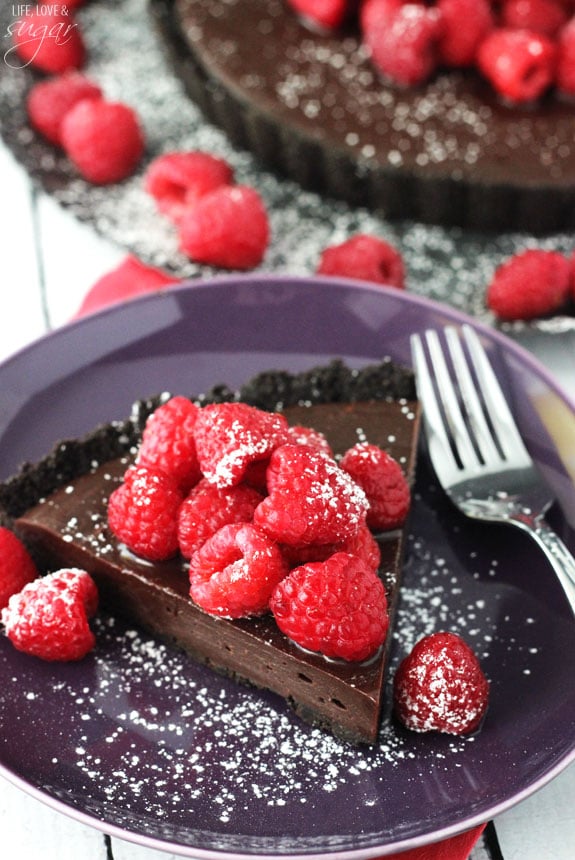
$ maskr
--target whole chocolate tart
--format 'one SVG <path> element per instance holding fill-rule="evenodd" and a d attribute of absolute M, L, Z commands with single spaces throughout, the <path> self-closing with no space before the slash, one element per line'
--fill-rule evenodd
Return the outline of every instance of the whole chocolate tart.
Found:
<path fill-rule="evenodd" d="M 20 473 L 0 487 L 0 513 L 27 544 L 44 570 L 68 566 L 85 568 L 97 582 L 103 604 L 110 612 L 122 614 L 151 633 L 191 654 L 193 658 L 243 683 L 272 691 L 284 698 L 303 719 L 356 743 L 373 743 L 377 738 L 391 632 L 399 593 L 406 534 L 404 529 L 377 536 L 381 551 L 380 573 L 387 591 L 390 627 L 386 642 L 375 657 L 363 663 L 336 661 L 301 649 L 281 633 L 270 615 L 234 621 L 207 615 L 191 602 L 186 564 L 181 557 L 162 563 L 149 563 L 130 554 L 112 535 L 107 524 L 107 500 L 133 458 L 147 417 L 163 398 L 138 403 L 129 420 L 99 428 L 82 440 L 62 441 L 41 463 L 24 466 Z M 342 363 L 337 362 L 304 374 L 266 373 L 247 384 L 236 396 L 222 386 L 197 402 L 237 399 L 271 410 L 281 405 L 289 423 L 311 426 L 325 433 L 337 456 L 361 439 L 386 448 L 402 465 L 411 481 L 414 475 L 419 424 L 419 410 L 410 373 L 388 362 L 352 373 Z"/>
<path fill-rule="evenodd" d="M 324 35 L 304 27 L 284 0 L 151 0 L 151 10 L 178 76 L 210 121 L 222 128 L 236 146 L 253 151 L 264 165 L 296 180 L 304 187 L 379 211 L 388 219 L 414 219 L 430 223 L 499 231 L 523 230 L 538 234 L 570 230 L 575 226 L 575 105 L 552 94 L 536 105 L 514 106 L 503 103 L 476 72 L 445 71 L 421 87 L 401 89 L 386 85 L 374 69 L 355 29 Z"/>

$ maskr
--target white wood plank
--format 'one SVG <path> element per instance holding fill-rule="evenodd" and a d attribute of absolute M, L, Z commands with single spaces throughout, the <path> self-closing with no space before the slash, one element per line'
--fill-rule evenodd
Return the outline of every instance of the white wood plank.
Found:
<path fill-rule="evenodd" d="M 106 847 L 104 835 L 96 830 L 52 809 L 32 796 L 28 795 L 4 779 L 0 778 L 0 810 L 2 857 L 23 860 L 76 860 L 106 860 Z"/>
<path fill-rule="evenodd" d="M 97 280 L 112 269 L 126 256 L 126 252 L 96 234 L 92 228 L 79 222 L 51 198 L 42 194 L 38 201 L 39 241 L 41 250 L 45 291 L 51 326 L 55 327 L 67 323 L 79 307 L 84 296 Z"/>
<path fill-rule="evenodd" d="M 30 182 L 24 172 L 4 146 L 0 145 L 1 204 L 0 209 L 0 361 L 46 331 L 46 323 L 42 310 L 38 261 L 34 233 L 33 202 Z"/>
<path fill-rule="evenodd" d="M 575 856 L 575 763 L 549 784 L 516 807 L 496 819 L 495 824 L 497 835 L 505 860 L 572 860 Z"/>

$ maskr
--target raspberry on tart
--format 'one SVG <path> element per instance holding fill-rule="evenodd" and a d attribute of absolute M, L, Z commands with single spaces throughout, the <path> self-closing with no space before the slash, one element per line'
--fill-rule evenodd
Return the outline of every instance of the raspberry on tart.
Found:
<path fill-rule="evenodd" d="M 99 99 L 103 97 L 101 88 L 87 77 L 77 72 L 70 72 L 47 80 L 40 81 L 34 84 L 28 94 L 27 101 L 27 110 L 30 121 L 33 127 L 52 143 L 58 146 L 62 146 L 61 133 L 61 124 L 68 111 L 80 101 L 84 99 Z"/>
<path fill-rule="evenodd" d="M 489 308 L 501 319 L 507 320 L 520 319 L 526 320 L 555 313 L 565 304 L 569 296 L 571 283 L 571 266 L 569 260 L 559 252 L 533 248 L 517 253 L 504 262 L 497 268 L 487 289 L 486 301 Z"/>
<path fill-rule="evenodd" d="M 4 608 L 13 594 L 17 593 L 27 584 L 37 578 L 39 574 L 36 566 L 26 547 L 12 531 L 4 526 L 0 526 L 0 609 Z"/>

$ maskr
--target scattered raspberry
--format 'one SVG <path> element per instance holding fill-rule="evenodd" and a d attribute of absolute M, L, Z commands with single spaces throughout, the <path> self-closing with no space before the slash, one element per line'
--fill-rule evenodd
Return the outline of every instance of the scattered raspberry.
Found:
<path fill-rule="evenodd" d="M 210 614 L 232 618 L 261 614 L 267 610 L 272 591 L 287 573 L 287 567 L 279 549 L 272 541 L 251 524 L 237 523 L 224 526 L 205 543 L 192 557 L 190 564 L 190 595 L 193 601 Z"/>
<path fill-rule="evenodd" d="M 436 68 L 438 59 L 438 42 L 441 32 L 441 17 L 437 8 L 425 6 L 416 2 L 408 2 L 402 4 L 390 14 L 388 2 L 382 5 L 386 8 L 379 19 L 373 7 L 362 16 L 363 30 L 363 39 L 370 52 L 372 61 L 385 77 L 402 86 L 410 86 L 419 84 L 429 78 Z"/>
<path fill-rule="evenodd" d="M 180 507 L 178 519 L 178 538 L 180 551 L 184 557 L 191 558 L 196 551 L 223 526 L 235 523 L 247 523 L 252 520 L 255 509 L 262 499 L 262 494 L 252 487 L 243 484 L 235 487 L 219 488 L 202 479 L 192 490 Z"/>
<path fill-rule="evenodd" d="M 441 32 L 438 45 L 441 63 L 453 67 L 468 67 L 474 65 L 479 45 L 494 26 L 494 16 L 492 10 L 492 4 L 487 0 L 438 0 L 437 7 L 441 15 Z"/>
<path fill-rule="evenodd" d="M 82 317 L 100 310 L 110 305 L 136 298 L 147 293 L 154 293 L 170 285 L 177 284 L 178 280 L 153 267 L 146 265 L 132 255 L 128 255 L 118 266 L 98 279 L 86 294 L 73 318 Z"/>
<path fill-rule="evenodd" d="M 328 456 L 333 458 L 333 452 L 329 442 L 324 434 L 316 429 L 299 425 L 293 425 L 288 428 L 288 440 L 293 443 L 307 445 L 318 449 Z"/>
<path fill-rule="evenodd" d="M 384 642 L 389 624 L 385 591 L 382 582 L 373 571 L 355 557 L 339 552 L 323 562 L 306 564 L 293 570 L 276 588 L 270 600 L 270 606 L 278 626 L 284 634 L 301 646 L 323 654 L 328 657 L 356 661 L 364 660 L 373 655 Z"/>
<path fill-rule="evenodd" d="M 157 408 L 147 420 L 142 436 L 137 459 L 138 465 L 168 473 L 178 485 L 182 493 L 187 493 L 200 480 L 201 476 L 193 432 L 200 409 L 187 398 L 182 396 L 175 396 Z"/>
<path fill-rule="evenodd" d="M 13 532 L 7 528 L 0 526 L 0 609 L 4 608 L 8 603 L 10 597 L 18 592 L 28 583 L 37 578 L 38 574 L 36 567 L 25 546 Z"/>
<path fill-rule="evenodd" d="M 401 288 L 405 287 L 405 276 L 403 259 L 400 253 L 388 242 L 373 236 L 363 234 L 359 234 L 339 244 L 326 248 L 322 253 L 320 263 L 317 269 L 317 273 L 323 275 L 334 275 L 364 280 Z"/>
<path fill-rule="evenodd" d="M 233 170 L 226 161 L 204 152 L 194 151 L 190 152 L 172 152 L 159 156 L 150 164 L 145 177 L 145 189 L 155 200 L 159 209 L 176 223 L 180 222 L 185 212 L 207 193 L 221 186 L 230 185 L 233 181 Z"/>
<path fill-rule="evenodd" d="M 289 4 L 302 19 L 302 20 L 322 29 L 328 30 L 334 30 L 341 26 L 348 16 L 352 4 L 351 0 L 288 0 Z"/>
<path fill-rule="evenodd" d="M 196 262 L 224 268 L 244 270 L 253 268 L 262 261 L 269 242 L 269 226 L 267 212 L 260 196 L 253 188 L 238 185 L 220 187 L 202 196 L 193 208 L 186 212 L 180 223 L 181 250 Z"/>
<path fill-rule="evenodd" d="M 389 26 L 393 17 L 403 4 L 404 0 L 364 0 L 359 9 L 359 22 L 362 33 L 369 31 L 374 32 L 378 28 Z"/>
<path fill-rule="evenodd" d="M 504 0 L 501 10 L 501 23 L 506 28 L 528 30 L 542 34 L 549 37 L 554 37 L 560 29 L 567 22 L 568 12 L 561 0 Z"/>
<path fill-rule="evenodd" d="M 315 543 L 337 543 L 353 536 L 365 520 L 368 504 L 364 493 L 350 477 L 330 458 L 315 448 L 303 445 L 285 444 L 275 450 L 270 459 L 267 476 L 269 494 L 255 510 L 254 523 L 279 543 L 297 546 Z"/>
<path fill-rule="evenodd" d="M 44 12 L 36 8 L 28 15 L 23 16 L 11 31 L 15 49 L 24 66 L 30 65 L 43 72 L 50 74 L 58 74 L 81 68 L 84 63 L 86 52 L 83 38 L 78 25 L 70 15 L 58 12 Z"/>
<path fill-rule="evenodd" d="M 27 97 L 27 111 L 32 126 L 54 145 L 61 146 L 61 124 L 66 113 L 80 101 L 84 99 L 102 99 L 102 91 L 99 86 L 78 72 L 70 72 L 48 80 L 40 81 L 33 85 Z"/>
<path fill-rule="evenodd" d="M 61 124 L 61 139 L 64 149 L 83 177 L 93 184 L 108 184 L 118 182 L 132 174 L 141 159 L 144 148 L 144 140 L 137 116 L 132 108 L 122 103 L 91 99 L 79 102 L 66 114 Z"/>
<path fill-rule="evenodd" d="M 401 527 L 405 521 L 410 507 L 410 489 L 404 473 L 398 462 L 389 454 L 377 446 L 367 443 L 358 443 L 346 452 L 340 462 L 341 468 L 348 472 L 365 493 L 370 504 L 366 520 L 369 527 L 375 531 L 384 531 Z"/>
<path fill-rule="evenodd" d="M 64 569 L 40 578 L 26 585 L 19 593 L 12 596 L 7 607 L 2 610 L 2 622 L 7 636 L 18 650 L 49 661 L 74 661 L 82 659 L 95 646 L 95 638 L 89 626 L 88 618 L 95 614 L 98 603 L 98 594 L 95 584 L 86 571 L 74 569 Z"/>
<path fill-rule="evenodd" d="M 157 472 L 142 466 L 132 466 L 126 472 L 123 483 L 111 495 L 108 505 L 108 522 L 112 531 L 119 540 L 124 542 L 131 552 L 150 561 L 160 561 L 171 557 L 178 552 L 177 525 L 178 511 L 183 499 L 176 482 L 165 473 Z"/>
<path fill-rule="evenodd" d="M 489 686 L 474 652 L 458 635 L 447 632 L 439 632 L 425 637 L 419 641 L 411 652 L 400 665 L 394 680 L 394 706 L 397 717 L 408 728 L 418 732 L 435 731 L 458 735 L 475 731 L 483 718 L 488 705 Z"/>
<path fill-rule="evenodd" d="M 555 44 L 545 36 L 531 31 L 496 28 L 489 33 L 479 47 L 477 57 L 478 69 L 491 84 L 499 95 L 512 102 L 519 103 L 534 101 L 546 91 L 554 79 L 557 51 Z"/>
<path fill-rule="evenodd" d="M 287 440 L 287 421 L 281 414 L 269 413 L 243 403 L 209 404 L 201 409 L 197 419 L 194 431 L 197 452 L 201 471 L 210 482 L 220 487 L 232 486 L 240 483 L 249 465 L 258 461 L 267 459 L 275 448 Z"/>
<path fill-rule="evenodd" d="M 550 314 L 561 308 L 568 298 L 570 287 L 570 264 L 566 257 L 558 252 L 535 249 L 529 249 L 513 256 L 497 268 L 493 278 L 487 289 L 486 301 L 489 308 L 501 319 L 529 319 Z"/>
<path fill-rule="evenodd" d="M 558 38 L 558 56 L 556 74 L 556 83 L 557 87 L 561 92 L 570 96 L 575 96 L 575 15 L 565 26 L 561 31 Z"/>

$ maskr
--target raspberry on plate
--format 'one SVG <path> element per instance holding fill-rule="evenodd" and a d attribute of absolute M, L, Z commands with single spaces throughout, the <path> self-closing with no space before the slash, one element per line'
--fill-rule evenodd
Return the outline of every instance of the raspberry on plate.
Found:
<path fill-rule="evenodd" d="M 88 315 L 110 305 L 129 300 L 150 292 L 155 292 L 168 286 L 178 283 L 178 279 L 172 277 L 159 269 L 145 264 L 132 255 L 127 255 L 116 267 L 99 278 L 87 292 L 73 318 L 77 318 Z"/>
<path fill-rule="evenodd" d="M 108 505 L 108 523 L 115 536 L 126 545 L 131 552 L 149 561 L 161 561 L 173 556 L 178 552 L 177 521 L 178 511 L 183 499 L 182 495 L 175 480 L 167 474 L 136 465 L 129 468 L 124 477 L 124 482 L 114 490 L 110 497 Z"/>
<path fill-rule="evenodd" d="M 220 487 L 232 486 L 241 482 L 249 466 L 259 461 L 268 459 L 274 449 L 285 442 L 287 438 L 287 421 L 281 414 L 267 412 L 243 403 L 235 402 L 208 404 L 200 410 L 195 424 L 194 433 L 199 464 L 203 475 L 212 483 Z"/>
<path fill-rule="evenodd" d="M 380 238 L 365 234 L 358 234 L 339 244 L 331 246 L 323 250 L 317 272 L 322 275 L 334 275 L 364 280 L 396 287 L 401 289 L 405 287 L 405 270 L 402 256 L 391 244 Z"/>
<path fill-rule="evenodd" d="M 568 259 L 559 252 L 536 249 L 529 249 L 512 256 L 498 267 L 487 289 L 486 300 L 487 305 L 501 320 L 530 319 L 551 314 L 559 310 L 568 299 L 571 279 L 571 267 Z"/>
<path fill-rule="evenodd" d="M 178 518 L 178 538 L 180 551 L 185 558 L 189 558 L 217 531 L 225 525 L 241 522 L 250 522 L 256 507 L 263 498 L 260 492 L 244 483 L 234 487 L 218 488 L 203 478 L 191 491 L 180 507 Z"/>
<path fill-rule="evenodd" d="M 368 526 L 375 531 L 385 531 L 398 528 L 404 523 L 410 508 L 410 489 L 404 473 L 399 463 L 389 454 L 377 446 L 367 443 L 359 443 L 346 451 L 340 462 L 341 468 L 348 472 L 365 493 L 369 503 L 369 507 L 366 520 Z"/>
<path fill-rule="evenodd" d="M 87 619 L 95 614 L 98 603 L 98 594 L 94 582 L 86 571 L 75 569 L 63 569 L 39 578 L 28 584 L 18 593 L 11 597 L 7 607 L 2 610 L 2 620 L 6 634 L 17 649 L 48 661 L 74 661 L 82 659 L 95 646 L 95 638 Z"/>
<path fill-rule="evenodd" d="M 237 618 L 260 614 L 268 610 L 270 597 L 275 587 L 287 575 L 287 566 L 279 549 L 273 541 L 248 522 L 225 525 L 211 537 L 192 557 L 190 563 L 190 595 L 193 601 L 208 613 L 227 618 Z"/>
<path fill-rule="evenodd" d="M 368 505 L 364 492 L 334 460 L 312 446 L 288 444 L 279 447 L 272 453 L 267 472 L 267 478 L 269 495 L 260 503 L 254 514 L 254 523 L 278 542 L 297 547 L 315 543 L 329 544 L 343 541 L 353 536 L 365 521 Z"/>
<path fill-rule="evenodd" d="M 477 61 L 477 68 L 491 84 L 498 94 L 505 99 L 515 103 L 523 103 L 537 100 L 549 87 L 553 83 L 557 54 L 556 45 L 546 36 L 527 30 L 516 30 L 508 28 L 496 28 L 488 34 L 478 48 Z"/>
<path fill-rule="evenodd" d="M 154 470 L 159 470 L 168 474 L 175 480 L 183 494 L 187 493 L 201 478 L 194 436 L 194 428 L 200 409 L 185 396 L 173 396 L 165 403 L 158 407 L 146 421 L 137 457 L 137 463 Z"/>
<path fill-rule="evenodd" d="M 277 624 L 284 634 L 301 646 L 320 653 L 327 657 L 343 659 L 349 661 L 362 661 L 372 656 L 385 641 L 389 624 L 385 591 L 381 581 L 374 571 L 357 558 L 339 551 L 324 562 L 306 564 L 294 569 L 275 589 L 270 601 L 270 606 Z"/>
<path fill-rule="evenodd" d="M 46 12 L 39 7 L 22 17 L 11 30 L 14 46 L 23 66 L 32 66 L 40 71 L 50 74 L 60 74 L 67 71 L 81 68 L 85 62 L 86 50 L 81 32 L 73 17 L 58 9 L 47 7 Z M 13 65 L 14 61 L 10 59 L 10 64 Z"/>
<path fill-rule="evenodd" d="M 145 178 L 145 189 L 155 199 L 158 209 L 169 217 L 176 223 L 180 222 L 185 212 L 203 196 L 210 191 L 233 182 L 233 170 L 225 160 L 201 151 L 172 152 L 161 155 L 152 161 L 147 170 Z"/>
<path fill-rule="evenodd" d="M 108 184 L 118 182 L 130 176 L 136 168 L 144 152 L 144 137 L 135 111 L 129 106 L 119 102 L 109 102 L 104 100 L 87 99 L 78 103 L 67 112 L 61 124 L 61 142 L 66 153 L 84 178 L 93 184 Z"/>
<path fill-rule="evenodd" d="M 399 666 L 394 679 L 394 707 L 396 716 L 407 728 L 420 732 L 434 731 L 457 735 L 469 733 L 477 729 L 483 718 L 487 709 L 489 694 L 489 685 L 476 656 L 468 644 L 453 632 L 439 632 L 427 636 L 420 640 Z"/>
<path fill-rule="evenodd" d="M 37 578 L 38 574 L 37 568 L 26 547 L 10 529 L 0 526 L 0 609 L 6 606 L 11 596 L 19 591 L 28 583 Z"/>
<path fill-rule="evenodd" d="M 64 117 L 70 109 L 83 99 L 99 99 L 103 97 L 102 90 L 97 84 L 78 72 L 71 72 L 46 80 L 40 81 L 33 85 L 28 94 L 27 101 L 27 111 L 32 126 L 54 145 L 61 146 L 61 125 Z"/>
<path fill-rule="evenodd" d="M 270 230 L 267 212 L 259 192 L 247 186 L 235 185 L 220 187 L 204 195 L 183 216 L 180 223 L 180 238 L 181 250 L 194 261 L 222 268 L 244 270 L 253 268 L 261 263 L 268 246 Z"/>
<path fill-rule="evenodd" d="M 428 78 L 436 68 L 438 60 L 438 43 L 441 33 L 441 16 L 437 8 L 426 6 L 417 2 L 401 3 L 398 8 L 390 11 L 390 3 L 379 3 L 384 8 L 381 17 L 377 16 L 374 3 L 370 12 L 362 16 L 364 42 L 369 49 L 372 61 L 376 67 L 385 77 L 402 86 L 411 86 L 419 84 Z"/>

